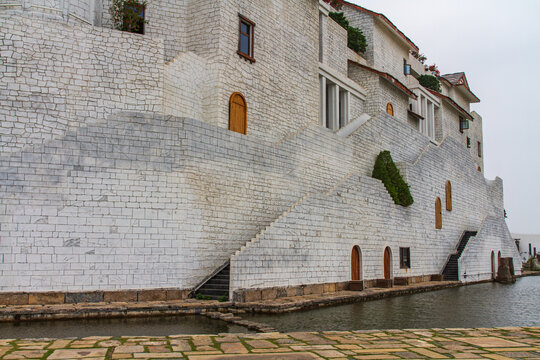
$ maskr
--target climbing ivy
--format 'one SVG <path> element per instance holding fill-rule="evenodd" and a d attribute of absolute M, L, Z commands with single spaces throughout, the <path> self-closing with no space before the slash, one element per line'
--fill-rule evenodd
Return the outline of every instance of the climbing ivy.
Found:
<path fill-rule="evenodd" d="M 396 204 L 406 207 L 414 203 L 408 184 L 404 180 L 392 159 L 391 155 L 389 151 L 382 151 L 378 156 L 375 163 L 372 175 L 372 177 L 381 180 L 385 186 L 388 192 Z"/>

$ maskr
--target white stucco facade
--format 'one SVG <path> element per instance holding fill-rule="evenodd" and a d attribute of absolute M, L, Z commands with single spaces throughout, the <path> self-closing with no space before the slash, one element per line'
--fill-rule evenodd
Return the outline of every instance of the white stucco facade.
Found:
<path fill-rule="evenodd" d="M 148 1 L 144 36 L 111 29 L 107 0 L 25 1 L 0 0 L 0 191 L 0 291 L 80 291 L 166 288 L 191 289 L 226 261 L 231 261 L 231 292 L 247 289 L 350 281 L 350 251 L 355 244 L 362 250 L 363 279 L 381 279 L 384 248 L 392 248 L 393 277 L 440 274 L 464 231 L 477 231 L 459 261 L 461 281 L 491 279 L 489 253 L 501 251 L 504 257 L 515 257 L 515 270 L 520 273 L 519 257 L 505 222 L 502 179 L 486 180 L 483 175 L 483 158 L 466 147 L 465 137 L 482 143 L 482 117 L 474 112 L 468 133 L 459 133 L 459 111 L 470 112 L 470 95 L 461 95 L 449 85 L 439 97 L 424 89 L 412 75 L 403 74 L 403 59 L 410 61 L 409 51 L 417 46 L 378 16 L 354 7 L 343 7 L 351 24 L 362 29 L 369 43 L 365 54 L 350 53 L 346 31 L 328 17 L 329 5 L 315 0 Z M 377 154 L 388 149 L 410 187 L 415 203 L 406 208 L 394 204 L 381 181 L 370 177 Z M 247 135 L 229 131 L 229 99 L 233 93 L 242 93 L 247 104 Z M 253 62 L 238 54 L 239 13 L 254 23 Z M 432 134 L 411 119 L 410 105 L 423 97 L 432 99 Z M 443 229 L 435 228 L 435 200 L 444 199 L 447 180 L 453 184 L 453 210 L 443 212 Z M 400 269 L 399 247 L 411 248 L 411 268 Z M 386 112 L 391 102 L 394 116 Z"/>

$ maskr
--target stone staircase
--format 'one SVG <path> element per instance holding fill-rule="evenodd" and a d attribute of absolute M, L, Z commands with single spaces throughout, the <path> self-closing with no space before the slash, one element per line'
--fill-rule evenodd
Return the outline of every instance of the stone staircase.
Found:
<path fill-rule="evenodd" d="M 459 277 L 458 260 L 459 259 L 471 237 L 477 236 L 477 231 L 465 231 L 462 236 L 459 243 L 455 253 L 450 255 L 448 260 L 442 273 L 445 280 L 454 281 L 459 281 Z"/>
<path fill-rule="evenodd" d="M 198 284 L 191 293 L 191 297 L 197 297 L 197 295 L 201 295 L 206 298 L 215 299 L 223 298 L 225 296 L 228 300 L 229 295 L 230 275 L 230 261 L 228 261 Z M 255 241 L 276 222 L 280 220 L 293 210 L 297 206 L 309 197 L 310 193 L 308 193 L 298 200 L 285 211 L 280 216 L 267 226 L 237 251 L 233 256 L 237 255 Z"/>
<path fill-rule="evenodd" d="M 287 215 L 297 206 L 306 200 L 306 199 L 312 194 L 308 193 L 298 200 L 285 211 L 276 219 L 262 230 L 253 238 L 238 250 L 237 250 L 233 256 L 233 257 L 237 255 L 245 249 L 250 247 L 250 245 L 256 241 L 270 228 L 277 222 Z"/>
<path fill-rule="evenodd" d="M 206 298 L 214 299 L 215 300 L 226 297 L 228 300 L 229 294 L 230 272 L 230 262 L 228 262 L 222 266 L 210 276 L 199 286 L 193 291 L 192 296 L 196 296 L 200 294 Z"/>

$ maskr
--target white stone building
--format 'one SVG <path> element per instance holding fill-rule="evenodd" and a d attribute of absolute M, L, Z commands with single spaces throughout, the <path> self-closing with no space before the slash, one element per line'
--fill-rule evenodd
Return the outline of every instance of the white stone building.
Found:
<path fill-rule="evenodd" d="M 347 48 L 347 32 L 327 15 L 335 9 L 320 0 L 149 0 L 144 12 L 144 35 L 113 30 L 108 12 L 110 0 L 0 0 L 0 197 L 0 293 L 18 294 L 33 292 L 71 293 L 96 291 L 96 300 L 124 292 L 158 290 L 149 295 L 170 298 L 183 296 L 230 263 L 229 291 L 237 301 L 290 293 L 332 291 L 357 278 L 372 287 L 378 279 L 413 281 L 442 273 L 465 233 L 474 232 L 455 260 L 460 281 L 490 280 L 493 270 L 493 253 L 514 258 L 516 271 L 520 273 L 519 257 L 504 219 L 502 179 L 486 180 L 483 175 L 482 118 L 469 108 L 477 99 L 462 73 L 441 76 L 442 93 L 423 88 L 416 78 L 427 71 L 410 53 L 419 48 L 383 15 L 345 2 L 342 10 L 352 25 L 362 30 L 369 44 L 364 55 Z M 383 150 L 389 150 L 411 190 L 415 203 L 407 208 L 394 204 L 381 181 L 370 177 L 376 157 Z"/>

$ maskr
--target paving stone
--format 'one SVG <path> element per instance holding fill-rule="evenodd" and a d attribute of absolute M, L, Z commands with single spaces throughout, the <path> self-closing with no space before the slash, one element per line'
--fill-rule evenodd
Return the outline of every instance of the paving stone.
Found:
<path fill-rule="evenodd" d="M 189 356 L 189 360 L 274 360 L 278 359 L 283 360 L 321 360 L 322 358 L 312 353 L 275 353 L 271 354 L 259 354 L 255 355 L 253 354 L 237 355 L 239 354 L 231 355 L 199 355 Z"/>
<path fill-rule="evenodd" d="M 320 350 L 314 352 L 321 356 L 327 358 L 339 358 L 344 356 L 344 354 L 336 350 Z"/>
<path fill-rule="evenodd" d="M 503 339 L 496 337 L 456 337 L 453 339 L 460 341 L 475 345 L 481 347 L 514 347 L 523 346 L 523 344 L 513 341 Z"/>
<path fill-rule="evenodd" d="M 223 343 L 219 346 L 223 352 L 227 354 L 232 353 L 237 353 L 241 354 L 242 353 L 248 353 L 248 351 L 244 346 L 242 343 L 238 342 L 236 343 Z"/>
<path fill-rule="evenodd" d="M 123 345 L 125 346 L 119 346 L 115 347 L 114 351 L 115 355 L 117 353 L 124 353 L 122 354 L 129 353 L 135 353 L 144 352 L 144 346 L 140 345 L 133 345 L 127 346 Z"/>
<path fill-rule="evenodd" d="M 444 359 L 448 358 L 448 357 L 436 352 L 423 348 L 411 348 L 408 350 L 415 352 L 433 359 Z"/>
<path fill-rule="evenodd" d="M 52 360 L 55 359 L 78 359 L 94 357 L 104 357 L 109 349 L 103 348 L 91 348 L 87 349 L 57 349 L 47 358 Z"/>
<path fill-rule="evenodd" d="M 277 347 L 277 345 L 273 343 L 266 340 L 250 340 L 245 342 L 252 347 L 256 349 L 264 348 L 263 349 L 269 348 L 273 348 Z"/>
<path fill-rule="evenodd" d="M 7 355 L 4 356 L 3 359 L 37 359 L 42 358 L 47 351 L 45 350 L 16 350 Z"/>

